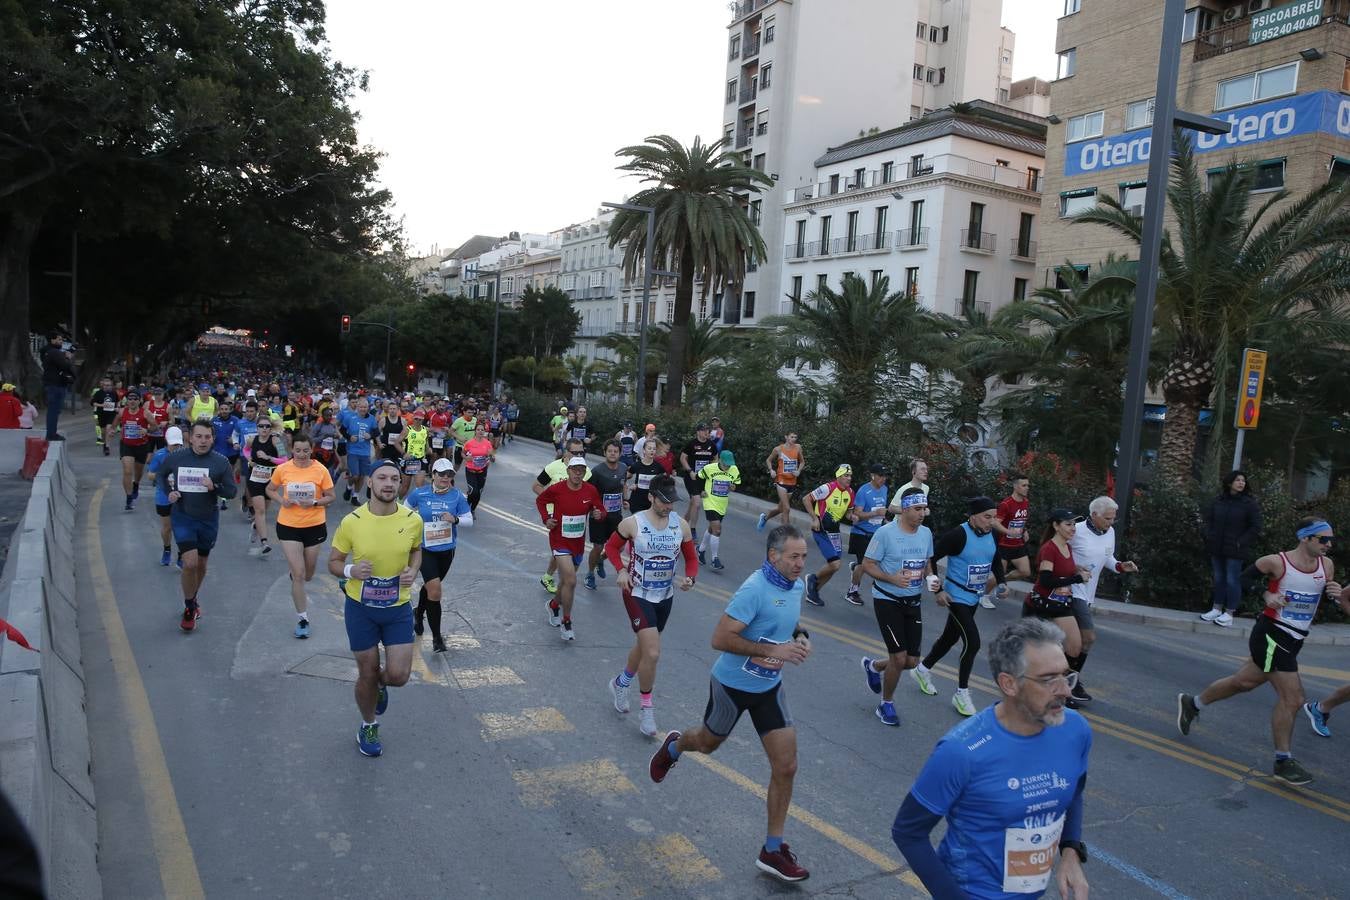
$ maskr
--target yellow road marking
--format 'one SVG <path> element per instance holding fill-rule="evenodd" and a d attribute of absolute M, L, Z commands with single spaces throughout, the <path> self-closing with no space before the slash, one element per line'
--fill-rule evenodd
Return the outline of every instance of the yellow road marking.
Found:
<path fill-rule="evenodd" d="M 86 535 L 89 572 L 123 704 L 130 720 L 129 736 L 146 801 L 152 844 L 159 866 L 160 878 L 165 896 L 175 898 L 201 898 L 205 896 L 190 842 L 188 838 L 146 691 L 119 611 L 101 547 L 99 524 L 102 501 L 108 485 L 105 480 L 97 489 L 89 505 L 85 531 Z"/>
<path fill-rule="evenodd" d="M 568 869 L 578 881 L 582 890 L 588 893 L 598 893 L 610 896 L 639 898 L 643 896 L 641 889 L 630 881 L 626 882 L 622 877 L 609 866 L 608 862 L 600 851 L 594 848 L 587 848 L 579 853 L 566 858 L 565 863 Z"/>
<path fill-rule="evenodd" d="M 482 736 L 485 741 L 497 741 L 544 733 L 570 732 L 575 730 L 572 725 L 558 709 L 551 707 L 523 709 L 519 715 L 500 713 L 481 713 L 476 715 L 483 727 Z"/>
<path fill-rule="evenodd" d="M 412 658 L 412 668 L 421 683 L 446 686 L 445 682 L 442 677 L 432 672 L 426 661 L 419 643 L 415 642 Z"/>
<path fill-rule="evenodd" d="M 563 791 L 593 796 L 604 794 L 636 793 L 636 788 L 611 759 L 598 759 L 590 761 L 543 769 L 512 771 L 512 777 L 518 787 L 523 805 L 534 808 L 552 806 Z"/>
<path fill-rule="evenodd" d="M 503 666 L 489 666 L 478 668 L 452 668 L 451 673 L 460 687 L 466 689 L 495 686 L 504 686 L 521 685 L 525 683 L 511 668 Z"/>
<path fill-rule="evenodd" d="M 444 636 L 445 643 L 448 648 L 454 650 L 478 649 L 481 645 L 476 638 L 462 634 L 456 634 L 452 633 Z"/>
<path fill-rule="evenodd" d="M 639 844 L 639 853 L 648 862 L 663 872 L 677 887 L 690 888 L 702 883 L 712 882 L 720 879 L 723 875 L 714 864 L 699 852 L 693 843 L 682 834 L 671 834 L 654 840 L 644 841 Z"/>

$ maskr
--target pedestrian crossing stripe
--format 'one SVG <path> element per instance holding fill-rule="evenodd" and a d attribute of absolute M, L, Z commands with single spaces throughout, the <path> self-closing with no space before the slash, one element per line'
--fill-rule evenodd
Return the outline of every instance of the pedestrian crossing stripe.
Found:
<path fill-rule="evenodd" d="M 676 887 L 691 888 L 703 883 L 716 881 L 722 878 L 722 873 L 711 861 L 701 854 L 692 842 L 684 834 L 668 834 L 658 839 L 640 842 L 640 855 L 661 871 Z"/>
<path fill-rule="evenodd" d="M 558 709 L 551 707 L 523 709 L 519 715 L 503 713 L 478 713 L 477 717 L 483 726 L 482 736 L 485 741 L 498 741 L 545 733 L 571 732 L 575 730 L 573 726 Z"/>
<path fill-rule="evenodd" d="M 578 853 L 564 857 L 565 864 L 584 892 L 614 897 L 640 898 L 644 895 L 640 887 L 625 879 L 611 867 L 602 853 L 594 848 L 587 848 Z"/>
<path fill-rule="evenodd" d="M 518 787 L 523 805 L 532 808 L 542 808 L 554 805 L 559 795 L 565 792 L 594 796 L 609 794 L 636 793 L 636 788 L 612 760 L 607 758 L 543 769 L 513 771 L 512 776 Z"/>

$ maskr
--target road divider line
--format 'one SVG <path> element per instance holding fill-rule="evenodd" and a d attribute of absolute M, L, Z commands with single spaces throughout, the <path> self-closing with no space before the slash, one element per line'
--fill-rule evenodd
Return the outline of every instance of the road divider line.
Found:
<path fill-rule="evenodd" d="M 166 897 L 195 899 L 206 897 L 183 820 L 145 687 L 121 617 L 101 546 L 100 512 L 108 481 L 99 486 L 89 504 L 85 529 L 88 569 L 123 705 L 130 721 L 128 733 L 146 804 L 151 834 L 151 842 L 159 867 L 160 880 Z"/>

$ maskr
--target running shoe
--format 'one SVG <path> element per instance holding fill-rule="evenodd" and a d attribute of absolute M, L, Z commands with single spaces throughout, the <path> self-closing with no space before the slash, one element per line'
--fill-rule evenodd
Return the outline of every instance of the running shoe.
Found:
<path fill-rule="evenodd" d="M 1009 586 L 1005 583 L 997 586 L 995 590 L 994 595 L 997 600 L 1006 600 L 1009 594 Z"/>
<path fill-rule="evenodd" d="M 601 579 L 607 578 L 605 564 L 603 556 L 597 565 L 596 572 L 597 576 Z"/>
<path fill-rule="evenodd" d="M 180 620 L 180 628 L 186 632 L 190 632 L 194 630 L 197 621 L 201 615 L 199 605 L 194 604 L 190 605 L 186 605 Z"/>
<path fill-rule="evenodd" d="M 996 604 L 990 595 L 986 594 L 981 596 L 979 600 L 979 604 L 982 608 L 989 609 L 996 609 Z"/>
<path fill-rule="evenodd" d="M 882 685 L 882 678 L 881 674 L 873 670 L 872 665 L 873 659 L 864 655 L 860 661 L 865 673 L 868 687 L 874 694 L 880 694 Z"/>
<path fill-rule="evenodd" d="M 352 492 L 350 486 L 348 486 L 344 489 L 343 498 L 344 502 L 350 501 L 352 496 Z"/>
<path fill-rule="evenodd" d="M 705 550 L 700 547 L 697 551 L 698 558 L 701 565 L 706 563 Z"/>
<path fill-rule="evenodd" d="M 561 624 L 560 635 L 561 640 L 570 642 L 575 640 L 575 635 L 570 621 L 565 621 Z"/>
<path fill-rule="evenodd" d="M 103 456 L 110 456 L 110 449 L 108 445 L 104 443 L 103 448 Z"/>
<path fill-rule="evenodd" d="M 132 497 L 128 495 L 125 500 L 124 511 L 133 511 L 133 501 Z"/>
<path fill-rule="evenodd" d="M 767 848 L 762 848 L 756 863 L 757 867 L 762 871 L 781 881 L 792 883 L 804 881 L 809 877 L 809 871 L 797 863 L 796 856 L 790 850 L 787 844 L 783 843 L 777 851 L 770 852 Z"/>
<path fill-rule="evenodd" d="M 368 725 L 363 724 L 359 729 L 357 738 L 359 751 L 364 755 L 370 757 L 379 757 L 382 753 L 382 745 L 379 738 L 379 725 L 377 723 Z"/>
<path fill-rule="evenodd" d="M 550 593 L 557 593 L 557 585 L 554 576 L 549 574 L 545 574 L 540 579 L 541 585 Z"/>
<path fill-rule="evenodd" d="M 819 595 L 817 586 L 818 580 L 816 575 L 813 573 L 807 576 L 805 596 L 806 601 L 812 605 L 819 607 L 823 607 L 824 603 Z"/>
<path fill-rule="evenodd" d="M 680 731 L 676 730 L 667 733 L 660 746 L 651 757 L 649 763 L 649 776 L 654 783 L 661 783 L 677 761 L 670 753 L 668 748 L 673 742 L 677 742 L 681 735 Z"/>
<path fill-rule="evenodd" d="M 297 639 L 305 639 L 309 637 L 309 632 L 310 626 L 307 619 L 299 619 L 296 624 L 294 634 Z"/>
<path fill-rule="evenodd" d="M 1311 700 L 1304 704 L 1303 709 L 1309 720 L 1312 728 L 1317 735 L 1324 737 L 1331 738 L 1331 733 L 1327 724 L 1328 715 L 1319 708 L 1317 700 Z"/>
<path fill-rule="evenodd" d="M 548 613 L 548 621 L 551 626 L 556 627 L 561 626 L 561 611 L 559 603 L 555 600 L 550 599 L 546 605 Z"/>
<path fill-rule="evenodd" d="M 1194 721 L 1199 717 L 1200 711 L 1195 705 L 1193 696 L 1184 693 L 1178 693 L 1178 709 L 1177 726 L 1180 733 L 1184 736 L 1188 735 Z"/>
<path fill-rule="evenodd" d="M 386 685 L 380 683 L 377 701 L 375 709 L 376 715 L 383 715 L 387 710 L 389 703 L 389 692 Z"/>
<path fill-rule="evenodd" d="M 270 544 L 267 540 L 263 540 L 261 549 L 260 556 L 264 557 L 272 552 L 272 548 Z"/>
<path fill-rule="evenodd" d="M 1080 681 L 1074 687 L 1071 692 L 1071 698 L 1080 703 L 1088 703 L 1092 702 L 1092 697 L 1086 690 L 1084 684 Z"/>
<path fill-rule="evenodd" d="M 1232 614 L 1226 611 L 1214 620 L 1214 624 L 1223 627 L 1228 627 L 1232 625 L 1234 618 Z"/>
<path fill-rule="evenodd" d="M 219 506 L 220 511 L 225 511 L 227 508 L 227 501 L 223 499 L 220 502 L 220 508 Z"/>
<path fill-rule="evenodd" d="M 882 721 L 884 725 L 893 726 L 900 726 L 899 718 L 891 701 L 883 701 L 875 710 L 876 717 Z"/>
<path fill-rule="evenodd" d="M 1199 616 L 1200 620 L 1207 622 L 1212 622 L 1219 618 L 1222 614 L 1223 610 L 1219 608 L 1214 608 L 1204 613 Z"/>
<path fill-rule="evenodd" d="M 757 531 L 761 532 L 765 529 L 767 522 L 767 513 L 760 513 L 757 520 L 756 529 Z"/>
<path fill-rule="evenodd" d="M 170 549 L 165 549 L 162 551 L 161 562 L 161 566 L 167 567 L 171 565 L 172 561 L 172 554 Z"/>
<path fill-rule="evenodd" d="M 853 605 L 858 606 L 864 605 L 858 588 L 851 585 L 845 596 L 846 601 Z"/>
<path fill-rule="evenodd" d="M 594 572 L 588 572 L 584 580 L 584 584 L 587 589 L 594 591 L 597 589 L 596 577 Z"/>
<path fill-rule="evenodd" d="M 977 711 L 970 697 L 969 689 L 958 688 L 953 695 L 952 702 L 953 707 L 962 715 L 968 717 L 975 715 Z"/>
<path fill-rule="evenodd" d="M 1274 776 L 1292 785 L 1300 786 L 1310 784 L 1313 780 L 1312 775 L 1291 757 L 1276 760 L 1274 766 Z"/>
<path fill-rule="evenodd" d="M 712 561 L 711 565 L 714 570 L 722 570 L 725 568 L 722 562 L 719 557 L 714 557 Z"/>
<path fill-rule="evenodd" d="M 609 687 L 613 700 L 614 707 L 618 713 L 628 713 L 630 709 L 629 696 L 629 688 L 619 684 L 616 677 L 609 680 Z"/>
<path fill-rule="evenodd" d="M 654 715 L 654 708 L 650 707 L 642 707 L 640 711 L 639 727 L 642 734 L 649 737 L 653 737 L 657 735 L 657 727 Z"/>
<path fill-rule="evenodd" d="M 440 653 L 447 652 L 448 649 L 442 636 L 438 634 L 433 634 L 432 639 L 432 646 L 433 652 Z"/>
<path fill-rule="evenodd" d="M 930 673 L 919 668 L 910 669 L 911 676 L 918 686 L 922 693 L 932 696 L 938 693 L 931 680 Z"/>

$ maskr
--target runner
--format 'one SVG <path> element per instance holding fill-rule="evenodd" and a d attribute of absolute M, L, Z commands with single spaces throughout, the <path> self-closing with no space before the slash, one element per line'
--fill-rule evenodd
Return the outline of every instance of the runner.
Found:
<path fill-rule="evenodd" d="M 453 459 L 453 437 L 448 437 L 451 418 L 447 411 L 448 400 L 444 398 L 437 402 L 435 410 L 431 414 L 427 421 L 430 433 L 430 449 L 433 460 L 438 460 L 447 456 L 447 451 Z"/>
<path fill-rule="evenodd" d="M 161 467 L 169 490 L 167 498 L 171 506 L 171 526 L 182 564 L 181 583 L 184 599 L 184 607 L 179 628 L 191 632 L 200 616 L 199 594 L 207 573 L 208 558 L 217 538 L 219 527 L 218 499 L 230 500 L 238 490 L 226 459 L 213 451 L 214 431 L 209 419 L 192 423 L 190 430 L 190 446 L 167 455 Z"/>
<path fill-rule="evenodd" d="M 399 465 L 401 473 L 405 446 L 405 437 L 407 429 L 402 417 L 400 408 L 396 402 L 390 401 L 385 404 L 384 409 L 378 418 L 377 429 L 380 459 L 392 461 Z"/>
<path fill-rule="evenodd" d="M 657 441 L 653 440 L 644 443 L 638 462 L 630 469 L 629 474 L 633 480 L 629 493 L 629 510 L 634 514 L 650 507 L 649 487 L 655 477 L 668 474 L 656 461 Z"/>
<path fill-rule="evenodd" d="M 908 488 L 915 487 L 922 489 L 926 496 L 930 492 L 930 487 L 927 482 L 928 474 L 928 467 L 926 462 L 920 459 L 912 459 L 909 468 L 911 476 L 911 480 L 897 488 L 889 511 L 893 514 L 899 514 L 898 500 L 901 494 Z"/>
<path fill-rule="evenodd" d="M 815 573 L 807 576 L 805 601 L 816 606 L 824 606 L 819 591 L 840 567 L 842 544 L 841 524 L 846 518 L 852 520 L 855 503 L 855 492 L 851 486 L 852 468 L 847 462 L 837 466 L 834 480 L 820 486 L 802 498 L 802 505 L 811 517 L 813 537 L 825 560 L 825 565 Z"/>
<path fill-rule="evenodd" d="M 422 519 L 422 554 L 420 569 L 424 584 L 419 593 L 419 601 L 415 610 L 414 633 L 420 636 L 423 632 L 424 616 L 431 629 L 434 652 L 446 652 L 446 646 L 441 632 L 443 585 L 454 559 L 459 527 L 473 525 L 473 513 L 466 497 L 454 486 L 455 472 L 449 459 L 438 459 L 432 465 L 432 485 L 415 488 L 408 496 L 406 502 Z"/>
<path fill-rule="evenodd" d="M 804 469 L 804 456 L 796 432 L 786 432 L 783 443 L 775 447 L 765 462 L 775 487 L 778 504 L 776 513 L 782 525 L 790 524 L 790 507 L 792 495 L 797 486 L 799 478 Z M 761 513 L 756 528 L 761 531 L 765 528 L 770 513 Z"/>
<path fill-rule="evenodd" d="M 564 439 L 581 439 L 586 449 L 588 453 L 595 438 L 593 424 L 588 421 L 588 412 L 585 406 L 578 406 L 575 417 L 564 426 Z"/>
<path fill-rule="evenodd" d="M 160 386 L 153 386 L 150 391 L 150 396 L 143 406 L 148 424 L 148 432 L 152 449 L 156 451 L 166 446 L 165 428 L 172 424 L 172 414 L 168 404 L 164 398 L 164 389 Z"/>
<path fill-rule="evenodd" d="M 925 580 L 930 591 L 941 585 L 932 570 L 933 541 L 931 531 L 922 524 L 927 508 L 927 498 L 919 488 L 909 488 L 901 498 L 901 513 L 895 519 L 879 528 L 869 543 L 859 570 L 873 578 L 872 593 L 875 616 L 888 652 L 888 659 L 882 660 L 863 657 L 862 662 L 869 689 L 883 697 L 874 714 L 887 726 L 898 726 L 900 721 L 893 704 L 893 696 L 903 670 L 916 668 L 920 661 L 922 634 L 921 601 Z"/>
<path fill-rule="evenodd" d="M 1073 512 L 1065 508 L 1052 510 L 1042 537 L 1036 560 L 1037 578 L 1023 605 L 1022 617 L 1034 617 L 1051 621 L 1065 633 L 1063 648 L 1068 660 L 1076 660 L 1081 651 L 1081 637 L 1074 614 L 1072 586 L 1084 584 L 1091 575 L 1091 570 L 1076 562 L 1070 544 L 1076 530 L 1076 518 Z M 1077 702 L 1071 694 L 1064 702 L 1071 709 L 1079 708 Z"/>
<path fill-rule="evenodd" d="M 257 405 L 255 401 L 246 401 L 244 407 L 244 416 L 236 419 L 231 444 L 236 453 L 238 477 L 246 480 L 249 475 L 249 455 L 252 438 L 257 434 Z M 254 513 L 249 493 L 241 490 L 241 509 L 251 522 Z"/>
<path fill-rule="evenodd" d="M 565 445 L 564 429 L 568 422 L 569 414 L 567 407 L 563 406 L 556 415 L 550 419 L 550 431 L 554 445 L 556 456 L 559 460 L 563 458 Z"/>
<path fill-rule="evenodd" d="M 537 497 L 544 489 L 567 479 L 567 462 L 562 459 L 555 459 L 543 468 L 531 486 L 533 492 Z M 557 593 L 557 584 L 554 576 L 557 568 L 557 556 L 550 552 L 549 561 L 545 575 L 541 576 L 540 583 L 550 593 Z M 579 440 L 564 446 L 571 455 L 567 459 L 582 455 L 584 446 Z M 588 467 L 584 480 L 589 481 L 592 475 Z"/>
<path fill-rule="evenodd" d="M 607 540 L 604 549 L 617 574 L 616 578 L 636 639 L 629 652 L 625 667 L 609 684 L 616 711 L 629 712 L 628 690 L 636 674 L 640 693 L 640 731 L 651 738 L 657 735 L 652 694 L 660 651 L 660 637 L 673 607 L 675 558 L 678 550 L 684 559 L 685 576 L 680 583 L 680 590 L 686 591 L 694 585 L 698 570 L 697 558 L 688 524 L 671 510 L 678 497 L 674 478 L 663 475 L 653 479 L 649 488 L 652 507 L 623 519 Z M 626 568 L 620 554 L 626 546 L 630 552 Z"/>
<path fill-rule="evenodd" d="M 426 411 L 419 407 L 412 414 L 412 423 L 407 429 L 404 439 L 404 451 L 400 497 L 405 498 L 412 487 L 422 487 L 426 482 L 425 472 L 428 464 L 427 455 L 429 443 L 429 433 L 425 426 Z"/>
<path fill-rule="evenodd" d="M 319 419 L 309 430 L 313 443 L 313 459 L 323 465 L 329 472 L 331 478 L 336 482 L 340 458 L 337 453 L 339 438 L 338 430 L 334 420 L 334 407 L 330 404 L 319 413 Z"/>
<path fill-rule="evenodd" d="M 888 505 L 888 490 L 886 482 L 891 470 L 883 464 L 875 463 L 869 467 L 869 482 L 856 490 L 852 514 L 853 524 L 850 530 L 848 553 L 856 558 L 850 562 L 850 584 L 845 599 L 853 605 L 861 606 L 860 586 L 864 573 L 861 568 L 868 547 L 874 535 L 885 523 L 885 516 Z"/>
<path fill-rule="evenodd" d="M 335 488 L 329 471 L 314 459 L 314 439 L 307 432 L 299 431 L 291 438 L 291 458 L 272 470 L 265 494 L 279 505 L 276 527 L 277 538 L 290 569 L 290 591 L 296 614 L 295 638 L 308 639 L 310 626 L 307 614 L 308 602 L 305 585 L 313 579 L 321 546 L 327 542 L 326 509 L 335 499 Z M 255 478 L 251 474 L 249 484 L 251 489 Z"/>
<path fill-rule="evenodd" d="M 1030 551 L 1027 544 L 1026 529 L 1029 513 L 1029 481 L 1025 475 L 1013 474 L 1008 478 L 1011 494 L 999 504 L 993 528 L 997 536 L 998 558 L 1003 569 L 1005 582 L 999 586 L 997 594 L 998 599 L 1004 599 L 1007 594 L 1006 579 L 1013 575 L 1022 580 L 1031 580 Z M 989 596 L 981 597 L 981 606 L 992 610 L 996 605 Z"/>
<path fill-rule="evenodd" d="M 214 431 L 213 450 L 226 458 L 233 472 L 237 470 L 241 450 L 235 445 L 236 426 L 239 420 L 233 413 L 233 405 L 227 398 L 218 402 L 216 417 L 210 421 Z M 227 507 L 223 499 L 219 508 L 223 511 Z"/>
<path fill-rule="evenodd" d="M 1331 737 L 1331 732 L 1327 722 L 1333 709 L 1350 699 L 1350 685 L 1344 685 L 1321 700 L 1310 700 L 1304 704 L 1303 709 L 1315 733 L 1323 737 Z M 1344 614 L 1350 615 L 1350 587 L 1344 587 L 1336 600 Z"/>
<path fill-rule="evenodd" d="M 209 421 L 215 418 L 217 411 L 217 401 L 211 392 L 210 384 L 203 382 L 198 385 L 198 392 L 191 401 L 188 407 L 189 422 L 194 423 L 203 417 Z"/>
<path fill-rule="evenodd" d="M 1080 675 L 1072 690 L 1072 698 L 1079 703 L 1091 702 L 1092 698 L 1086 689 L 1082 677 L 1082 672 L 1088 653 L 1096 639 L 1092 608 L 1102 571 L 1108 566 L 1118 573 L 1137 573 L 1139 569 L 1136 563 L 1131 561 L 1120 562 L 1115 557 L 1115 533 L 1113 527 L 1118 507 L 1116 502 L 1108 496 L 1099 496 L 1090 503 L 1088 519 L 1077 523 L 1070 545 L 1075 561 L 1092 572 L 1085 583 L 1070 586 L 1073 593 L 1073 612 L 1081 637 L 1081 648 L 1076 658 L 1069 657 L 1070 667 Z"/>
<path fill-rule="evenodd" d="M 481 501 L 487 478 L 489 466 L 496 461 L 496 449 L 491 440 L 487 439 L 485 422 L 478 419 L 473 434 L 463 445 L 464 466 L 469 490 L 468 497 L 471 509 L 475 510 Z"/>
<path fill-rule="evenodd" d="M 513 398 L 508 397 L 505 412 L 505 433 L 507 442 L 514 443 L 516 428 L 520 412 L 520 408 Z"/>
<path fill-rule="evenodd" d="M 719 453 L 725 448 L 725 432 L 721 425 L 720 418 L 714 415 L 710 420 L 709 436 L 715 445 Z"/>
<path fill-rule="evenodd" d="M 623 519 L 623 508 L 628 502 L 628 468 L 620 460 L 622 449 L 619 441 L 611 439 L 603 446 L 604 460 L 592 468 L 590 482 L 600 492 L 605 513 L 604 518 L 590 523 L 590 536 L 592 547 L 589 557 L 585 585 L 590 590 L 596 590 L 596 574 L 605 579 L 604 556 L 604 546 Z"/>
<path fill-rule="evenodd" d="M 168 497 L 167 476 L 161 476 L 164 461 L 169 454 L 182 449 L 184 443 L 182 429 L 171 425 L 166 431 L 166 446 L 155 451 L 149 462 L 148 467 L 154 481 L 155 489 L 155 504 L 156 512 L 160 519 L 160 532 L 162 544 L 161 566 L 168 567 L 173 559 L 172 548 L 171 505 Z"/>
<path fill-rule="evenodd" d="M 809 634 L 799 626 L 807 545 L 802 533 L 791 526 L 777 526 L 768 534 L 766 562 L 743 582 L 722 614 L 711 639 L 712 648 L 722 651 L 711 670 L 708 701 L 702 725 L 686 732 L 669 731 L 648 764 L 651 780 L 660 784 L 684 752 L 714 753 L 728 737 L 744 712 L 748 711 L 770 762 L 771 774 L 767 792 L 767 831 L 756 865 L 761 870 L 784 882 L 800 882 L 810 875 L 782 840 L 797 767 L 796 733 L 781 679 L 784 663 L 799 665 L 811 654 Z M 772 656 L 765 655 L 765 645 L 773 645 Z"/>
<path fill-rule="evenodd" d="M 266 507 L 270 494 L 268 489 L 276 469 L 287 460 L 283 439 L 274 433 L 274 424 L 269 417 L 258 423 L 258 431 L 249 441 L 248 447 L 250 463 L 246 489 L 253 514 L 252 518 L 254 534 L 250 540 L 251 544 L 255 539 L 261 544 L 256 555 L 265 559 L 272 551 L 268 538 Z"/>
<path fill-rule="evenodd" d="M 1092 734 L 1084 718 L 1062 708 L 1077 675 L 1068 669 L 1060 644 L 1062 637 L 1053 624 L 1025 618 L 1003 627 L 990 646 L 989 661 L 1001 696 L 998 703 L 950 730 L 939 742 L 903 801 L 891 829 L 895 844 L 933 897 L 1041 897 L 1054 876 L 1060 898 L 1086 898 L 1090 890 L 1082 869 L 1088 854 L 1082 839 L 1084 795 Z M 943 817 L 947 819 L 947 831 L 936 852 L 930 842 L 930 832 Z"/>
<path fill-rule="evenodd" d="M 699 475 L 702 469 L 716 458 L 717 452 L 715 445 L 710 439 L 708 426 L 700 422 L 696 427 L 696 435 L 679 454 L 679 466 L 689 498 L 688 506 L 684 518 L 691 526 L 691 533 L 694 540 L 698 541 L 697 516 L 702 507 L 703 484 Z"/>
<path fill-rule="evenodd" d="M 712 559 L 711 565 L 714 570 L 722 570 L 724 566 L 718 553 L 724 520 L 729 508 L 730 495 L 742 482 L 732 451 L 721 451 L 716 460 L 702 467 L 698 473 L 704 484 L 702 505 L 708 525 L 703 539 L 698 548 L 699 563 L 705 562 L 705 551 L 711 550 Z M 691 529 L 691 540 L 694 533 Z"/>
<path fill-rule="evenodd" d="M 1205 707 L 1270 682 L 1278 697 L 1270 720 L 1275 751 L 1274 775 L 1292 785 L 1310 784 L 1312 777 L 1293 757 L 1290 750 L 1295 716 L 1301 708 L 1306 712 L 1304 690 L 1298 671 L 1297 659 L 1324 593 L 1340 600 L 1343 586 L 1334 581 L 1334 565 L 1328 557 L 1333 539 L 1332 526 L 1322 517 L 1305 517 L 1298 522 L 1297 545 L 1291 550 L 1261 557 L 1243 574 L 1250 582 L 1265 578 L 1264 608 L 1249 636 L 1250 657 L 1233 675 L 1217 680 L 1197 695 L 1178 694 L 1178 729 L 1184 736 Z"/>
<path fill-rule="evenodd" d="M 997 505 L 988 497 L 980 496 L 968 500 L 968 518 L 966 522 L 942 534 L 935 543 L 934 565 L 944 557 L 948 559 L 942 590 L 936 592 L 936 602 L 949 611 L 945 628 L 922 662 L 910 672 L 924 694 L 931 695 L 938 693 L 931 681 L 931 670 L 959 640 L 962 644 L 958 674 L 958 688 L 953 697 L 953 705 L 962 716 L 973 716 L 976 712 L 968 690 L 970 675 L 980 648 L 980 636 L 975 620 L 979 597 L 986 593 L 990 574 L 1001 584 L 1002 572 L 994 566 L 996 551 L 992 530 Z"/>
<path fill-rule="evenodd" d="M 399 504 L 396 496 L 402 479 L 397 464 L 381 459 L 370 474 L 371 497 L 368 503 L 345 515 L 334 536 L 327 570 L 342 581 L 345 596 L 344 619 L 351 649 L 359 668 L 354 693 L 361 719 L 357 740 L 360 753 L 375 758 L 383 753 L 377 717 L 387 710 L 390 688 L 406 685 L 410 674 L 414 648 L 413 616 L 409 597 L 420 566 L 422 530 L 419 514 Z M 381 668 L 379 645 L 385 644 L 385 661 Z"/>
<path fill-rule="evenodd" d="M 621 448 L 620 460 L 625 466 L 632 468 L 637 462 L 637 454 L 635 448 L 638 436 L 634 430 L 634 424 L 629 420 L 615 436 L 615 439 L 619 441 Z"/>
<path fill-rule="evenodd" d="M 96 444 L 102 447 L 104 456 L 111 455 L 106 434 L 117 414 L 120 399 L 113 389 L 112 379 L 106 376 L 100 379 L 99 388 L 92 393 L 90 403 L 94 413 L 96 437 Z"/>
<path fill-rule="evenodd" d="M 556 595 L 548 600 L 549 624 L 555 627 L 561 626 L 560 637 L 567 642 L 575 639 L 571 617 L 578 570 L 584 556 L 587 515 L 593 520 L 601 520 L 605 515 L 602 498 L 595 487 L 586 482 L 588 467 L 585 458 L 579 455 L 568 459 L 566 480 L 543 489 L 536 497 L 536 506 L 543 523 L 549 531 L 549 545 L 560 577 Z"/>
<path fill-rule="evenodd" d="M 657 437 L 657 429 L 654 423 L 649 423 L 644 426 L 644 433 L 635 441 L 634 448 L 634 453 L 636 458 L 641 459 L 644 448 L 648 442 L 655 444 Z"/>
<path fill-rule="evenodd" d="M 126 496 L 125 511 L 132 511 L 139 494 L 139 488 L 150 449 L 147 419 L 141 405 L 141 399 L 138 393 L 131 391 L 125 396 L 126 405 L 117 411 L 111 426 L 113 430 L 119 432 L 120 456 L 124 492 Z"/>
<path fill-rule="evenodd" d="M 359 505 L 366 480 L 373 470 L 373 454 L 372 437 L 377 434 L 379 425 L 377 418 L 371 415 L 369 401 L 364 397 L 358 397 L 355 411 L 345 410 L 339 424 L 347 443 L 346 454 L 348 470 L 347 485 L 344 491 L 344 500 L 350 500 L 353 506 Z"/>
<path fill-rule="evenodd" d="M 456 440 L 456 445 L 454 451 L 454 460 L 457 465 L 462 465 L 464 454 L 464 445 L 475 438 L 478 421 L 475 408 L 471 400 L 465 403 L 461 414 L 452 421 L 451 428 Z"/>

